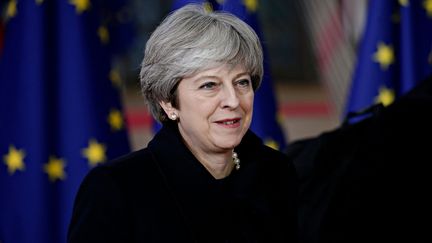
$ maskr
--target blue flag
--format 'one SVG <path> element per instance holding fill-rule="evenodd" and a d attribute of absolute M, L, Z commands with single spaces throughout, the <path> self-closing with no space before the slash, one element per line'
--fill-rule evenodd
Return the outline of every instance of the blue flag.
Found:
<path fill-rule="evenodd" d="M 357 65 L 354 73 L 351 90 L 347 105 L 346 112 L 358 112 L 376 103 L 381 103 L 385 106 L 390 104 L 397 98 L 413 88 L 416 84 L 432 74 L 432 2 L 421 0 L 400 1 L 386 0 L 374 0 L 369 2 L 366 27 L 359 50 Z"/>
<path fill-rule="evenodd" d="M 254 110 L 251 128 L 254 132 L 264 140 L 265 144 L 276 149 L 283 150 L 286 148 L 286 142 L 284 134 L 278 122 L 278 115 L 277 104 L 274 96 L 273 87 L 270 71 L 268 56 L 264 45 L 263 47 L 264 55 L 264 76 L 261 85 L 255 94 L 254 103 Z M 173 5 L 173 9 L 177 9 L 189 3 L 196 3 L 203 4 L 209 11 L 214 10 L 221 10 L 229 12 L 237 16 L 252 27 L 260 38 L 262 41 L 262 34 L 258 20 L 257 12 L 258 8 L 258 0 L 247 1 L 237 0 L 212 1 L 186 0 L 176 0 Z"/>
<path fill-rule="evenodd" d="M 32 0 L 22 1 L 12 0 L 7 3 L 4 46 L 0 60 L 0 243 L 53 242 L 66 242 L 67 229 L 73 206 L 73 201 L 80 183 L 87 172 L 93 167 L 110 159 L 130 151 L 118 91 L 118 74 L 109 68 L 114 34 L 109 35 L 114 23 L 115 12 L 109 12 L 120 5 L 101 1 L 52 1 Z"/>

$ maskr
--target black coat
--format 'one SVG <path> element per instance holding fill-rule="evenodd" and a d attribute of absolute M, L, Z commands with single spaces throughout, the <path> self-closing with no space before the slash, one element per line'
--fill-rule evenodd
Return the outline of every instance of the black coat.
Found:
<path fill-rule="evenodd" d="M 314 138 L 297 142 L 291 145 L 288 155 L 296 166 L 299 179 L 299 226 L 300 242 L 432 242 L 431 236 L 432 222 L 430 194 L 431 189 L 432 135 L 432 78 L 423 82 L 409 93 L 388 107 L 379 109 L 370 117 L 358 123 L 347 125 Z"/>
<path fill-rule="evenodd" d="M 83 181 L 76 199 L 68 235 L 68 243 L 101 242 L 256 242 L 294 242 L 296 238 L 296 195 L 295 170 L 283 154 L 261 144 L 261 140 L 249 131 L 236 149 L 241 162 L 240 170 L 235 170 L 226 178 L 217 180 L 199 163 L 183 143 L 176 126 L 166 124 L 149 144 L 148 148 L 133 153 L 92 170 Z"/>

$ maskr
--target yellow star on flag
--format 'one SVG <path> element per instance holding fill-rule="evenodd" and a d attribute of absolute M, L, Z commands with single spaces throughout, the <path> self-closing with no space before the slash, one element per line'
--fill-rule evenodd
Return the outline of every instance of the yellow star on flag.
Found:
<path fill-rule="evenodd" d="M 256 12 L 258 7 L 258 0 L 243 0 L 243 3 L 249 12 Z"/>
<path fill-rule="evenodd" d="M 104 144 L 99 143 L 94 139 L 90 139 L 88 147 L 82 150 L 82 154 L 88 161 L 90 166 L 92 167 L 97 165 L 106 161 L 106 148 Z"/>
<path fill-rule="evenodd" d="M 80 14 L 85 11 L 89 10 L 91 3 L 90 5 L 90 0 L 69 0 L 69 3 L 75 6 L 76 10 L 77 13 Z"/>
<path fill-rule="evenodd" d="M 212 3 L 210 3 L 207 1 L 203 3 L 204 10 L 209 13 L 213 12 L 213 8 L 211 4 Z"/>
<path fill-rule="evenodd" d="M 426 10 L 429 17 L 432 17 L 432 0 L 424 0 L 423 5 L 425 9 Z"/>
<path fill-rule="evenodd" d="M 24 157 L 26 156 L 24 151 L 22 150 L 17 150 L 14 145 L 10 145 L 8 154 L 4 155 L 3 158 L 4 162 L 8 168 L 8 171 L 10 175 L 14 174 L 17 170 L 24 171 L 25 169 Z"/>
<path fill-rule="evenodd" d="M 381 103 L 385 106 L 387 106 L 394 102 L 395 96 L 394 91 L 385 87 L 381 87 L 379 90 L 379 93 L 375 100 L 376 103 Z"/>
<path fill-rule="evenodd" d="M 401 20 L 401 16 L 400 11 L 395 11 L 395 13 L 394 11 L 390 17 L 390 20 L 395 24 L 399 24 Z"/>
<path fill-rule="evenodd" d="M 120 111 L 116 109 L 111 109 L 111 110 L 108 117 L 108 123 L 109 123 L 112 130 L 117 131 L 121 130 L 123 127 L 123 117 Z"/>
<path fill-rule="evenodd" d="M 98 35 L 100 39 L 101 43 L 106 44 L 108 43 L 110 38 L 108 28 L 105 26 L 103 25 L 98 28 Z"/>
<path fill-rule="evenodd" d="M 285 118 L 283 116 L 279 111 L 277 111 L 276 116 L 276 118 L 275 118 L 277 122 L 277 123 L 282 124 L 283 123 Z"/>
<path fill-rule="evenodd" d="M 44 1 L 45 0 L 35 0 L 35 1 L 37 5 L 41 5 Z"/>
<path fill-rule="evenodd" d="M 404 7 L 407 7 L 409 4 L 409 0 L 399 0 L 399 4 Z"/>
<path fill-rule="evenodd" d="M 6 19 L 9 19 L 15 17 L 17 13 L 17 1 L 15 0 L 10 0 L 7 5 L 6 8 Z"/>
<path fill-rule="evenodd" d="M 65 166 L 65 162 L 64 160 L 60 158 L 56 158 L 55 156 L 50 156 L 48 163 L 47 162 L 44 166 L 44 171 L 48 174 L 50 181 L 54 182 L 57 180 L 63 180 L 66 178 L 66 174 L 64 170 Z"/>
<path fill-rule="evenodd" d="M 394 61 L 394 53 L 393 49 L 391 45 L 387 45 L 381 42 L 381 43 L 378 44 L 377 51 L 374 55 L 373 57 L 374 61 L 378 62 L 383 70 L 387 70 L 390 64 L 391 65 Z"/>
<path fill-rule="evenodd" d="M 118 87 L 116 88 L 121 88 L 121 86 L 123 82 L 120 74 L 118 70 L 114 69 L 112 69 L 109 74 L 109 78 L 114 86 Z"/>
<path fill-rule="evenodd" d="M 270 138 L 267 138 L 264 143 L 267 146 L 272 148 L 276 150 L 279 150 L 279 144 L 274 140 Z"/>

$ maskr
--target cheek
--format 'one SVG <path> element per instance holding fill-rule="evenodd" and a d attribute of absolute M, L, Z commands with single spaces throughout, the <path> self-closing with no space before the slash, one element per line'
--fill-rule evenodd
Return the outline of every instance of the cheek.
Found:
<path fill-rule="evenodd" d="M 184 115 L 189 117 L 190 118 L 194 117 L 193 119 L 197 121 L 200 120 L 205 120 L 212 115 L 215 111 L 217 107 L 217 106 L 214 101 L 213 103 L 211 99 L 190 99 L 182 106 L 181 107 L 180 111 Z"/>
<path fill-rule="evenodd" d="M 191 104 L 194 108 L 198 114 L 197 115 L 199 116 L 206 117 L 210 116 L 215 113 L 219 106 L 219 101 L 217 97 L 202 97 L 204 98 L 197 99 L 192 103 Z"/>
<path fill-rule="evenodd" d="M 254 98 L 254 94 L 252 93 L 251 95 L 245 96 L 242 102 L 242 106 L 245 112 L 248 114 L 252 113 L 253 109 Z"/>

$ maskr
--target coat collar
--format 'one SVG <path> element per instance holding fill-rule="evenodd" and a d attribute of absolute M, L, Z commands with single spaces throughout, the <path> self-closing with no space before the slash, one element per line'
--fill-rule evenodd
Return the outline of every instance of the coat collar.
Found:
<path fill-rule="evenodd" d="M 260 200 L 250 198 L 257 198 L 257 190 L 263 182 L 262 176 L 265 164 L 259 162 L 264 160 L 261 153 L 263 148 L 261 140 L 249 130 L 245 135 L 239 146 L 235 148 L 241 160 L 241 169 L 233 170 L 229 176 L 223 179 L 216 180 L 193 155 L 183 142 L 176 124 L 165 124 L 148 145 L 149 150 L 153 154 L 160 171 L 166 182 L 167 186 L 185 218 L 185 223 L 191 230 L 197 239 L 208 239 L 209 235 L 224 238 L 230 238 L 237 237 L 240 233 L 236 231 L 245 231 L 246 229 L 239 230 L 247 223 L 240 220 L 247 220 L 248 213 L 259 207 L 253 204 Z M 221 229 L 221 225 L 227 232 L 220 232 L 215 236 L 215 229 Z"/>
<path fill-rule="evenodd" d="M 251 173 L 248 171 L 253 170 L 255 160 L 253 155 L 262 145 L 262 140 L 249 130 L 243 138 L 240 145 L 234 149 L 238 154 L 241 161 L 241 169 L 237 171 L 235 168 L 227 178 L 216 180 L 194 156 L 184 143 L 180 134 L 177 124 L 171 122 L 167 122 L 163 126 L 161 130 L 156 134 L 153 140 L 149 143 L 148 147 L 155 156 L 159 165 L 162 170 L 174 183 L 190 188 L 199 189 L 200 185 L 206 189 L 210 186 L 224 183 L 224 181 L 228 181 L 239 176 L 242 177 Z"/>

